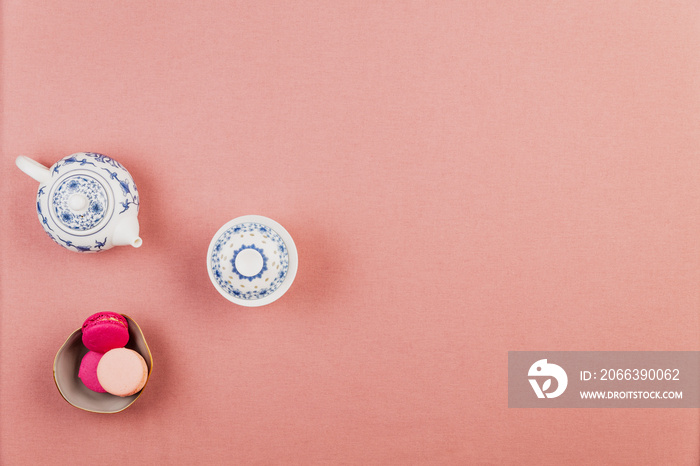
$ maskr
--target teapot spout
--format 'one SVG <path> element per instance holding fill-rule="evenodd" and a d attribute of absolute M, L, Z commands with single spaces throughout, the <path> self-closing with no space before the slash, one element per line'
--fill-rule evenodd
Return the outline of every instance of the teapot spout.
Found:
<path fill-rule="evenodd" d="M 136 217 L 128 217 L 121 220 L 116 226 L 113 235 L 112 240 L 113 246 L 123 246 L 130 245 L 136 248 L 140 247 L 142 244 L 142 240 L 139 236 L 139 225 Z"/>
<path fill-rule="evenodd" d="M 47 184 L 51 178 L 51 174 L 48 168 L 28 157 L 20 155 L 15 160 L 17 167 L 25 173 L 40 183 Z"/>

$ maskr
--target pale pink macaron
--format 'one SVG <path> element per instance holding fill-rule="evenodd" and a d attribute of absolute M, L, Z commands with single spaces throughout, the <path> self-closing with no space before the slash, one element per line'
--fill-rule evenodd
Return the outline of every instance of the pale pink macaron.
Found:
<path fill-rule="evenodd" d="M 99 383 L 106 392 L 115 395 L 124 397 L 132 395 L 140 391 L 146 383 L 148 376 L 148 370 L 147 365 L 143 357 L 136 351 L 126 348 L 115 348 L 105 353 L 100 360 L 97 367 L 97 376 Z"/>

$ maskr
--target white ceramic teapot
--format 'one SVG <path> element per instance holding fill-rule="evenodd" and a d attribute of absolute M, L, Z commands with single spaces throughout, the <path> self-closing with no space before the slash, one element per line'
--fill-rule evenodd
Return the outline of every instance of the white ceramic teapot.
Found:
<path fill-rule="evenodd" d="M 37 195 L 37 210 L 40 222 L 51 239 L 70 250 L 78 252 L 96 252 L 122 245 L 141 246 L 137 216 L 139 208 L 139 198 L 137 189 L 130 174 L 118 161 L 99 153 L 80 152 L 61 159 L 49 168 L 25 156 L 18 156 L 15 164 L 25 173 L 40 183 Z"/>

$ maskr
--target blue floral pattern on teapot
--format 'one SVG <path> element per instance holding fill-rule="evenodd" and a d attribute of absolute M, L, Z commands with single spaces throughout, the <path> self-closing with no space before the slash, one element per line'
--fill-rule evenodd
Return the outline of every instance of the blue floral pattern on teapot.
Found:
<path fill-rule="evenodd" d="M 18 157 L 16 161 L 19 168 L 40 183 L 36 203 L 39 220 L 50 238 L 65 248 L 78 252 L 95 252 L 108 249 L 117 245 L 131 245 L 138 248 L 141 244 L 137 216 L 140 203 L 138 191 L 129 172 L 117 161 L 105 155 L 92 152 L 79 152 L 57 161 L 50 169 L 24 156 Z"/>

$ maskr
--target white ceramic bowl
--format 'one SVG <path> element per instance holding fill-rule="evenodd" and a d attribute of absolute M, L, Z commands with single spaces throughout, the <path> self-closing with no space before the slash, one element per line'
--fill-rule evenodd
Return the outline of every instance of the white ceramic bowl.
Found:
<path fill-rule="evenodd" d="M 278 299 L 288 290 L 295 278 L 298 267 L 298 257 L 296 247 L 289 233 L 278 223 L 266 217 L 255 215 L 248 215 L 233 219 L 220 228 L 214 236 L 209 246 L 207 254 L 207 267 L 209 276 L 214 286 L 226 299 L 243 306 L 260 306 L 268 304 Z"/>
<path fill-rule="evenodd" d="M 53 367 L 54 380 L 59 392 L 66 401 L 77 408 L 96 413 L 114 413 L 122 411 L 132 404 L 142 393 L 143 389 L 136 394 L 126 397 L 121 397 L 105 393 L 94 392 L 86 387 L 78 377 L 80 365 L 83 357 L 88 351 L 82 342 L 82 329 L 80 328 L 71 334 L 56 354 Z M 129 340 L 126 347 L 136 351 L 143 356 L 147 364 L 149 378 L 152 370 L 152 356 L 142 332 L 137 323 L 128 316 L 124 315 L 128 323 L 129 329 Z"/>

